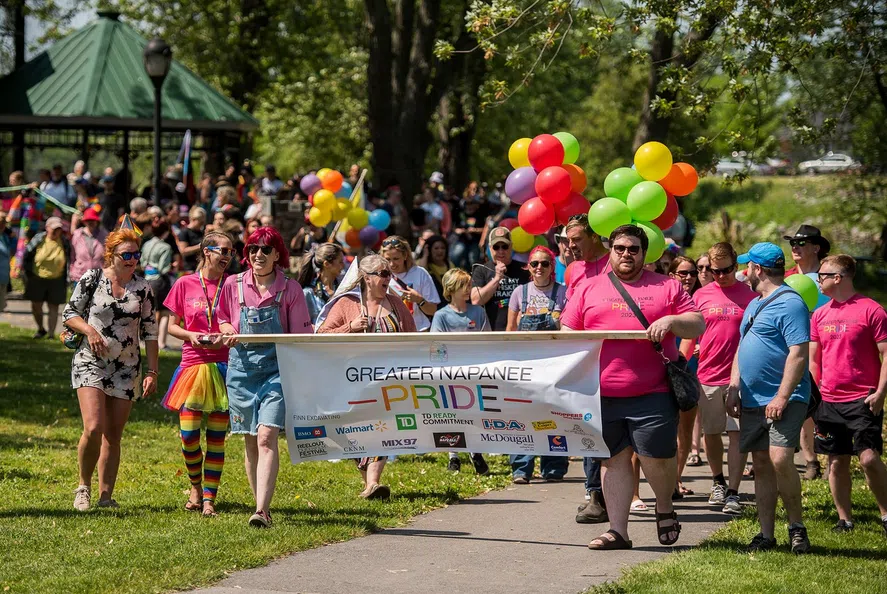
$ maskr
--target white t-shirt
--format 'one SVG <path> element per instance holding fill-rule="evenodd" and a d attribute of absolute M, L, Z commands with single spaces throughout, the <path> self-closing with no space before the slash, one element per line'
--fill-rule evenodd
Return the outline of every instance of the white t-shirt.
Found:
<path fill-rule="evenodd" d="M 430 303 L 436 304 L 440 303 L 440 298 L 431 276 L 424 268 L 418 266 L 414 266 L 405 273 L 394 275 L 399 279 L 420 293 L 424 299 Z M 407 307 L 412 309 L 413 316 L 417 331 L 424 331 L 430 328 L 431 322 L 427 316 L 423 313 L 417 303 L 406 303 Z M 390 290 L 397 296 L 401 296 L 404 292 L 397 282 L 391 282 L 389 286 Z"/>

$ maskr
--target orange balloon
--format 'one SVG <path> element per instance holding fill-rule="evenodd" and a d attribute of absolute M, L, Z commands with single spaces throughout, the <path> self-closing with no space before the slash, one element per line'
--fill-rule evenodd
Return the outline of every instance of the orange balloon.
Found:
<path fill-rule="evenodd" d="M 318 174 L 318 176 L 321 181 L 323 188 L 334 193 L 339 191 L 342 187 L 344 181 L 343 176 L 339 171 L 333 170 L 326 170 L 322 175 Z"/>
<path fill-rule="evenodd" d="M 345 240 L 348 245 L 353 248 L 360 248 L 362 245 L 359 235 L 359 230 L 353 228 L 346 232 L 345 236 Z"/>
<path fill-rule="evenodd" d="M 659 182 L 667 191 L 676 196 L 684 196 L 688 195 L 694 191 L 698 184 L 698 175 L 696 171 L 689 163 L 679 162 L 673 164 L 668 174 Z"/>
<path fill-rule="evenodd" d="M 569 173 L 572 185 L 571 192 L 581 193 L 587 188 L 587 176 L 581 168 L 574 164 L 565 164 L 561 166 Z"/>

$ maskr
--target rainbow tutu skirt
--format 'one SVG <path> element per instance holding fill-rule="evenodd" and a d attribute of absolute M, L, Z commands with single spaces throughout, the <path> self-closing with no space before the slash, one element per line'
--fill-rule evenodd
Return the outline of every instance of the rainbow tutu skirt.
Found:
<path fill-rule="evenodd" d="M 225 381 L 227 370 L 227 363 L 205 363 L 186 367 L 178 367 L 175 371 L 170 383 L 169 388 L 161 403 L 165 408 L 178 412 L 184 407 L 189 409 L 208 412 L 227 411 L 229 406 Z"/>

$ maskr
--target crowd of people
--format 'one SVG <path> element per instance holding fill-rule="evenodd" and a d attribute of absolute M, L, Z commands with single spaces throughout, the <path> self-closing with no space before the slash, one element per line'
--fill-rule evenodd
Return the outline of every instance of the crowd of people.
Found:
<path fill-rule="evenodd" d="M 115 197 L 116 178 L 107 171 L 103 191 L 90 195 L 80 163 L 71 177 L 54 167 L 42 188 L 80 211 L 69 221 L 55 215 L 36 220 L 21 267 L 37 328 L 35 339 L 54 336 L 58 306 L 66 304 L 62 322 L 78 337 L 71 373 L 84 424 L 78 451 L 80 475 L 73 506 L 80 511 L 91 508 L 93 471 L 99 467 L 99 507 L 113 507 L 122 433 L 134 402 L 157 391 L 157 357 L 169 334 L 183 342 L 181 362 L 161 403 L 179 416 L 182 452 L 191 488 L 185 509 L 213 517 L 224 465 L 226 434 L 245 435 L 245 469 L 256 505 L 248 524 L 268 528 L 279 465 L 278 437 L 285 424 L 285 406 L 274 344 L 238 342 L 237 334 L 310 333 L 645 330 L 649 340 L 605 340 L 600 354 L 602 434 L 611 455 L 607 460 L 584 459 L 586 497 L 575 518 L 578 523 L 609 523 L 610 529 L 589 543 L 591 549 L 629 549 L 628 515 L 649 509 L 639 495 L 641 470 L 655 495 L 654 510 L 658 541 L 667 546 L 678 541 L 681 529 L 675 502 L 692 493 L 680 480 L 685 464 L 701 465 L 703 451 L 713 478 L 708 501 L 728 515 L 740 513 L 742 475 L 753 476 L 760 531 L 747 548 L 758 552 L 774 548 L 777 496 L 786 508 L 791 551 L 804 554 L 811 548 L 803 521 L 800 476 L 793 463 L 796 448 L 804 452 L 808 480 L 821 476 L 817 455 L 826 455 L 839 532 L 852 531 L 850 458 L 858 457 L 887 529 L 887 469 L 881 459 L 883 407 L 887 390 L 887 312 L 854 289 L 855 261 L 848 255 L 829 255 L 831 245 L 818 228 L 806 224 L 786 238 L 795 266 L 787 270 L 782 247 L 760 242 L 740 256 L 729 243 L 717 243 L 695 260 L 684 255 L 687 221 L 658 260 L 647 264 L 648 236 L 638 227 L 626 224 L 604 238 L 593 232 L 585 215 L 576 216 L 527 253 L 514 253 L 510 228 L 499 224 L 515 213 L 506 195 L 473 182 L 457 200 L 435 171 L 408 212 L 397 187 L 372 198 L 368 207 L 388 209 L 393 225 L 377 252 L 357 253 L 321 228 L 306 227 L 287 244 L 255 193 L 298 194 L 298 180 L 279 181 L 272 166 L 256 181 L 232 168 L 213 185 L 202 182 L 191 198 L 178 184 L 125 204 Z M 698 408 L 680 411 L 672 394 L 664 361 L 684 361 L 700 381 Z M 355 459 L 363 480 L 362 499 L 388 499 L 392 489 L 383 482 L 386 457 Z M 13 246 L 13 212 L 0 213 L 0 276 L 5 289 Z M 812 317 L 803 299 L 783 281 L 791 273 L 813 277 L 821 293 Z M 527 484 L 536 476 L 534 455 L 509 456 L 514 484 Z M 570 460 L 560 456 L 540 457 L 542 480 L 563 481 Z M 477 474 L 490 471 L 482 454 L 469 455 Z M 359 255 L 355 273 L 343 287 L 346 265 Z M 460 472 L 461 460 L 451 453 L 447 468 Z M 144 343 L 148 368 L 143 371 L 140 343 Z M 50 308 L 44 325 L 43 302 Z"/>

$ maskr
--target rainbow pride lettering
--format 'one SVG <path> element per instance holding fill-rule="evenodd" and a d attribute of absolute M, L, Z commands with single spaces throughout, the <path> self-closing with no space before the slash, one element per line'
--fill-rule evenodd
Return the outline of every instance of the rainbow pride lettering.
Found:
<path fill-rule="evenodd" d="M 479 411 L 501 412 L 501 409 L 489 407 L 489 401 L 495 401 L 499 398 L 488 393 L 498 389 L 497 385 L 477 385 L 471 386 L 459 384 L 443 385 L 427 385 L 419 384 L 409 385 L 393 384 L 381 387 L 382 397 L 386 411 L 392 411 L 392 404 L 403 402 L 411 402 L 413 410 L 420 410 L 423 403 L 428 403 L 435 409 L 445 409 L 468 410 L 476 407 Z"/>

